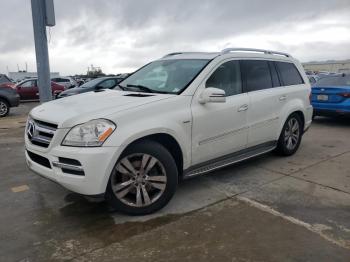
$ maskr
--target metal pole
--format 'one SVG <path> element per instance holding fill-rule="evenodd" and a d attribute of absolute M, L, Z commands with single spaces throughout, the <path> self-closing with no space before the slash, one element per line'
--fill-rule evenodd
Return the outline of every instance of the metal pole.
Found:
<path fill-rule="evenodd" d="M 38 81 L 39 95 L 41 103 L 49 101 L 52 99 L 52 95 L 50 73 L 48 51 L 46 32 L 45 11 L 45 0 L 31 0 L 32 14 L 33 25 L 34 33 L 35 46 L 37 67 Z"/>

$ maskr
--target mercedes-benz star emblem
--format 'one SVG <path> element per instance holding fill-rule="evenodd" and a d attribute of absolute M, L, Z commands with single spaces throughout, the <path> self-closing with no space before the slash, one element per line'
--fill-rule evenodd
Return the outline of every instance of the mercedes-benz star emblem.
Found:
<path fill-rule="evenodd" d="M 33 139 L 32 138 L 35 132 L 35 125 L 34 123 L 30 121 L 31 122 L 28 122 L 27 134 L 29 139 Z"/>

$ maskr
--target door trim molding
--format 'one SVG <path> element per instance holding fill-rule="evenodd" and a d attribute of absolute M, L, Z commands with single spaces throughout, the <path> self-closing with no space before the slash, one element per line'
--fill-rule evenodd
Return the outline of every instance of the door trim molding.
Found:
<path fill-rule="evenodd" d="M 244 127 L 237 129 L 226 132 L 212 137 L 210 137 L 206 139 L 199 141 L 198 144 L 199 145 L 207 144 L 208 143 L 219 140 L 227 136 L 235 134 L 240 132 L 249 128 L 249 126 L 244 126 Z"/>

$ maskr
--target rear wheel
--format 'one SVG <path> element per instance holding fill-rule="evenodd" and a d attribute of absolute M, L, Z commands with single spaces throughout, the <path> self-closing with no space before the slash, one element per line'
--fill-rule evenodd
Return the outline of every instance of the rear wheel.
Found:
<path fill-rule="evenodd" d="M 9 114 L 10 108 L 10 107 L 7 101 L 3 99 L 0 99 L 0 117 L 4 117 Z"/>
<path fill-rule="evenodd" d="M 298 114 L 293 114 L 288 117 L 288 118 L 284 125 L 278 141 L 278 144 L 276 150 L 279 154 L 286 156 L 289 156 L 294 154 L 298 149 L 300 145 L 302 137 L 303 128 L 302 121 L 299 116 Z"/>
<path fill-rule="evenodd" d="M 162 208 L 170 201 L 176 190 L 178 178 L 178 173 L 175 161 L 169 152 L 161 144 L 151 141 L 143 141 L 132 146 L 124 152 L 116 164 L 109 181 L 106 195 L 109 202 L 118 210 L 125 213 L 133 215 L 142 215 L 154 212 Z"/>

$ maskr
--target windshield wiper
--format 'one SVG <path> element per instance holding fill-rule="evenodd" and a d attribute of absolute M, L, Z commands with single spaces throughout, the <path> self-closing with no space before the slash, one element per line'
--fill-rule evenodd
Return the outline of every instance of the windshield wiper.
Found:
<path fill-rule="evenodd" d="M 140 89 L 142 91 L 152 93 L 168 94 L 170 94 L 170 92 L 155 90 L 152 89 L 142 85 L 139 85 L 127 84 L 127 87 L 134 87 Z"/>
<path fill-rule="evenodd" d="M 119 84 L 115 85 L 120 88 L 122 91 L 126 91 L 127 89 L 127 88 Z"/>
<path fill-rule="evenodd" d="M 118 87 L 124 91 L 134 91 L 130 89 L 133 88 L 137 88 L 141 91 L 151 93 L 170 94 L 169 93 L 169 92 L 154 90 L 148 87 L 141 85 L 137 85 L 129 84 L 128 83 L 126 87 L 119 84 L 117 84 Z"/>
<path fill-rule="evenodd" d="M 155 91 L 145 86 L 141 85 L 139 85 L 127 84 L 127 87 L 132 87 L 140 89 L 140 90 L 145 92 L 154 93 Z"/>

